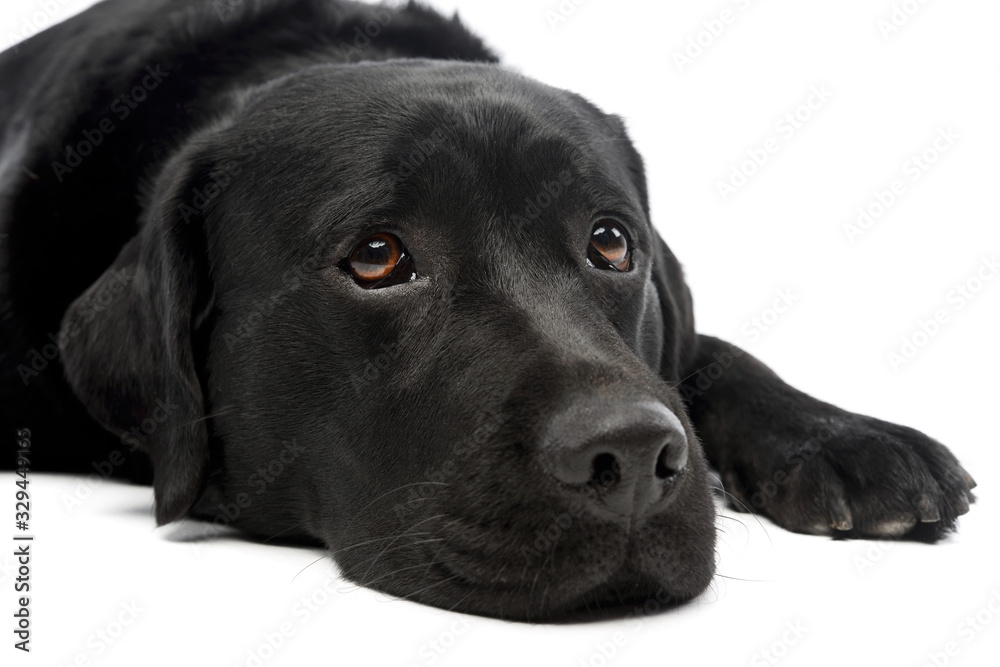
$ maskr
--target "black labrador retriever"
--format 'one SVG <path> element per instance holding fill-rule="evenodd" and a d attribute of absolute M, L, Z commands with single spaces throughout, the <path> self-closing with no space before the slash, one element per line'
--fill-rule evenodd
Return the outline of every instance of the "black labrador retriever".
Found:
<path fill-rule="evenodd" d="M 734 502 L 795 531 L 849 537 L 941 538 L 969 508 L 974 482 L 945 447 L 918 431 L 841 410 L 796 391 L 740 348 L 695 332 L 690 298 L 679 263 L 651 225 L 642 162 L 619 120 L 573 94 L 504 70 L 481 41 L 459 24 L 415 3 L 393 8 L 330 0 L 107 0 L 0 55 L 0 348 L 3 433 L 31 430 L 33 469 L 85 471 L 152 481 L 160 525 L 188 515 L 237 527 L 255 536 L 319 542 L 327 546 L 347 578 L 397 596 L 470 613 L 541 620 L 584 608 L 650 598 L 675 603 L 700 594 L 714 575 L 715 515 L 707 467 L 717 468 Z"/>

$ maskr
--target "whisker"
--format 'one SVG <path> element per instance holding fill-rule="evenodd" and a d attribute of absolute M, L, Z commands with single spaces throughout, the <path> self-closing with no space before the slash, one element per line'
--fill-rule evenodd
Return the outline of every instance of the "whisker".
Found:
<path fill-rule="evenodd" d="M 717 515 L 724 518 L 729 521 L 732 521 L 737 523 L 746 529 L 748 528 L 747 524 L 741 520 L 734 516 L 722 515 L 721 514 Z M 727 526 L 722 526 L 716 525 L 716 530 L 720 532 L 728 532 Z"/>
<path fill-rule="evenodd" d="M 263 540 L 264 543 L 266 543 L 272 539 L 290 531 L 301 527 L 305 525 L 305 521 L 286 528 L 278 532 Z"/>
<path fill-rule="evenodd" d="M 340 549 L 334 549 L 332 554 L 338 555 L 355 548 L 375 543 L 388 541 L 398 539 L 401 535 L 389 535 L 353 544 L 347 547 Z M 419 531 L 416 533 L 412 533 L 412 536 L 431 534 L 427 531 Z"/>
<path fill-rule="evenodd" d="M 499 571 L 495 574 L 491 581 L 490 586 L 502 583 L 502 574 L 509 564 L 509 562 L 503 564 Z"/>
<path fill-rule="evenodd" d="M 456 574 L 428 586 L 417 591 L 400 596 L 402 600 L 403 598 L 408 600 L 421 593 L 434 587 L 460 579 L 460 576 Z"/>
<path fill-rule="evenodd" d="M 688 379 L 694 376 L 711 367 L 719 364 L 720 362 L 716 361 L 708 364 L 702 367 L 697 369 L 685 377 L 678 380 L 674 383 L 670 383 L 670 387 L 675 387 L 679 385 Z"/>
<path fill-rule="evenodd" d="M 318 562 L 325 559 L 331 555 L 330 553 L 324 553 L 323 555 L 311 562 L 300 570 L 292 579 L 291 582 L 294 583 L 295 579 L 307 569 Z"/>
<path fill-rule="evenodd" d="M 366 509 L 379 500 L 387 496 L 413 486 L 424 485 L 434 485 L 447 486 L 451 484 L 444 482 L 420 481 L 402 485 L 384 493 L 375 498 L 371 501 L 355 512 L 355 515 L 359 514 Z"/>
<path fill-rule="evenodd" d="M 774 547 L 773 541 L 768 531 L 755 512 L 744 503 L 723 488 L 722 490 L 726 497 L 732 499 L 732 501 L 745 509 L 747 514 L 750 514 L 762 529 L 767 537 L 772 548 Z M 731 516 L 726 518 L 732 518 Z"/>
<path fill-rule="evenodd" d="M 386 549 L 394 542 L 405 537 L 414 537 L 418 535 L 424 535 L 431 534 L 427 531 L 423 531 L 413 532 L 413 529 L 426 522 L 442 518 L 446 514 L 438 514 L 426 518 L 412 525 L 400 534 L 388 536 L 383 538 L 378 539 L 389 540 L 389 543 L 386 547 Z M 377 561 L 382 554 L 380 553 L 373 562 Z M 354 545 L 350 548 L 361 545 Z M 342 551 L 337 551 L 337 553 L 342 553 Z M 384 548 L 382 553 L 386 552 Z"/>
<path fill-rule="evenodd" d="M 379 577 L 375 579 L 367 580 L 365 585 L 369 586 L 398 575 L 400 573 L 422 567 L 426 567 L 425 563 L 421 562 L 416 564 L 397 569 L 392 572 Z M 431 565 L 433 565 L 432 561 Z"/>
<path fill-rule="evenodd" d="M 380 558 L 384 555 L 393 551 L 404 548 L 416 546 L 422 544 L 445 542 L 444 538 L 427 538 L 427 539 L 401 544 L 391 548 L 388 546 L 381 551 L 376 558 L 372 561 L 371 565 L 366 573 L 364 578 L 367 579 L 371 573 Z"/>
<path fill-rule="evenodd" d="M 446 609 L 449 611 L 455 611 L 461 604 L 463 602 L 475 593 L 477 589 L 473 589 L 469 591 L 466 595 L 462 596 L 458 601 L 451 605 Z"/>
<path fill-rule="evenodd" d="M 715 576 L 720 577 L 726 579 L 739 581 L 753 583 L 767 583 L 767 580 L 757 579 L 747 579 L 716 573 Z"/>
<path fill-rule="evenodd" d="M 169 424 L 165 427 L 165 431 L 172 432 L 190 425 L 213 418 L 214 417 L 237 411 L 237 406 L 232 405 L 221 408 L 215 411 L 192 420 L 177 424 Z"/>
<path fill-rule="evenodd" d="M 188 425 L 203 421 L 219 416 L 231 413 L 237 411 L 237 407 L 234 403 L 234 405 L 225 406 L 203 416 L 190 421 L 182 425 Z"/>

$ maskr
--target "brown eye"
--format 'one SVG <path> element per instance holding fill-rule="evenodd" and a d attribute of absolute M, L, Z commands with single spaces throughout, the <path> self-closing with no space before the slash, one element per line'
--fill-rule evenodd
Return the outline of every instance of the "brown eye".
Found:
<path fill-rule="evenodd" d="M 630 269 L 631 251 L 627 237 L 623 228 L 616 222 L 609 220 L 601 220 L 594 226 L 590 240 L 588 251 L 588 265 L 600 269 L 622 271 L 626 271 Z"/>
<path fill-rule="evenodd" d="M 367 289 L 386 287 L 409 281 L 416 277 L 413 271 L 412 261 L 401 242 L 396 236 L 386 233 L 379 233 L 366 238 L 355 247 L 349 256 L 341 262 L 341 267 L 351 275 L 358 285 Z"/>

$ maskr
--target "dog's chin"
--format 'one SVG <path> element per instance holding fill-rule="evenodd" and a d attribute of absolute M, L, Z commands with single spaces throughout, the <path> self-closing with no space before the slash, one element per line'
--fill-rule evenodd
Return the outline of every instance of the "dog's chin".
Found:
<path fill-rule="evenodd" d="M 697 540 L 681 539 L 671 544 L 658 535 L 653 538 L 608 540 L 598 549 L 595 544 L 579 545 L 567 554 L 548 553 L 532 564 L 518 558 L 493 559 L 472 558 L 440 545 L 425 550 L 417 548 L 407 554 L 398 552 L 374 572 L 371 557 L 348 562 L 338 559 L 345 577 L 359 584 L 399 598 L 449 610 L 509 620 L 535 622 L 561 622 L 655 614 L 695 597 L 706 589 L 714 575 L 714 526 L 710 524 Z M 690 538 L 689 526 L 685 526 L 686 538 Z"/>
<path fill-rule="evenodd" d="M 711 569 L 706 569 L 704 582 L 686 581 L 681 584 L 638 571 L 632 564 L 625 564 L 618 570 L 599 580 L 574 577 L 572 572 L 557 578 L 547 576 L 531 581 L 512 583 L 481 582 L 468 579 L 448 563 L 436 562 L 417 569 L 423 576 L 392 577 L 381 581 L 360 581 L 356 582 L 395 597 L 454 611 L 513 621 L 540 622 L 573 622 L 611 618 L 623 618 L 660 613 L 694 597 L 704 590 L 713 575 Z"/>

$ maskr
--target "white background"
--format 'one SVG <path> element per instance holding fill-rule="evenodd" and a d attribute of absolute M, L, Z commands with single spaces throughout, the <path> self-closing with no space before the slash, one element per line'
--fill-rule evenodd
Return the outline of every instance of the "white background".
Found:
<path fill-rule="evenodd" d="M 555 25 L 546 11 L 558 11 L 558 1 L 434 1 L 430 4 L 460 16 L 518 70 L 553 85 L 574 90 L 624 118 L 647 165 L 654 221 L 685 266 L 701 330 L 744 345 L 794 385 L 843 407 L 916 427 L 948 444 L 979 483 L 978 502 L 960 522 L 960 532 L 939 545 L 846 542 L 792 534 L 746 515 L 720 520 L 720 575 L 702 598 L 682 609 L 641 620 L 558 626 L 514 624 L 441 612 L 357 588 L 340 580 L 320 551 L 260 545 L 233 538 L 191 541 L 197 526 L 153 527 L 149 489 L 103 483 L 70 512 L 64 500 L 89 491 L 75 478 L 34 476 L 33 653 L 26 657 L 11 649 L 12 557 L 1 557 L 3 659 L 23 664 L 157 664 L 254 665 L 248 650 L 268 657 L 259 664 L 490 665 L 928 665 L 995 665 L 1000 651 L 1000 574 L 998 553 L 997 352 L 1000 279 L 993 278 L 959 308 L 955 288 L 975 279 L 984 259 L 1000 254 L 998 203 L 1000 4 L 990 1 L 904 3 L 914 14 L 888 35 L 879 27 L 893 15 L 892 0 L 651 2 L 588 0 Z M 5 0 L 0 11 L 0 45 L 40 13 L 45 0 Z M 716 186 L 771 137 L 779 148 L 724 202 Z M 852 244 L 844 229 L 897 178 L 906 189 Z M 940 308 L 948 318 L 907 363 L 894 368 L 889 358 Z M 806 101 L 815 85 L 833 93 L 789 138 L 776 124 Z M 904 164 L 930 147 L 942 127 L 958 136 L 915 181 Z M 746 333 L 754 318 L 765 318 L 780 289 L 791 291 L 795 303 L 754 339 Z M 675 58 L 726 9 L 731 20 L 715 38 L 704 32 L 702 52 L 680 68 Z M 96 638 L 99 630 L 117 634 L 122 605 L 135 602 L 142 610 L 109 646 Z M 90 3 L 55 0 L 57 21 Z M 274 652 L 264 642 L 285 624 L 293 631 Z M 13 477 L 2 475 L 0 485 L 12 506 Z M 323 600 L 309 612 L 302 598 Z"/>

